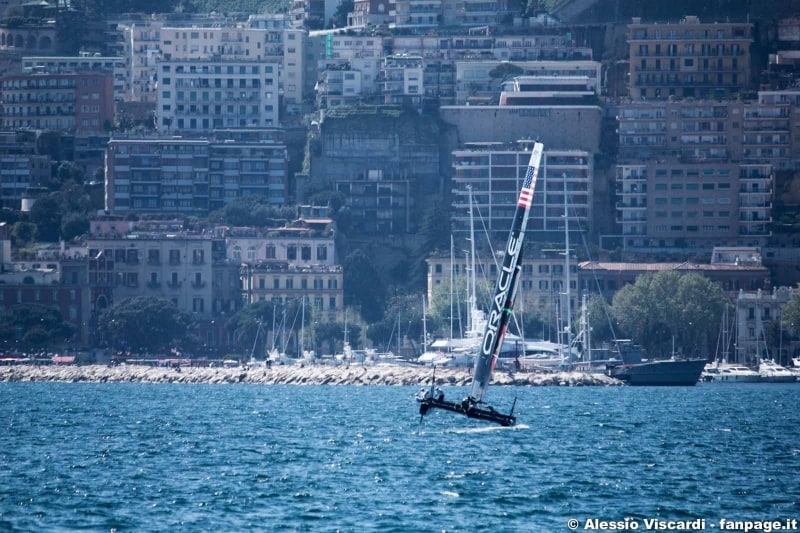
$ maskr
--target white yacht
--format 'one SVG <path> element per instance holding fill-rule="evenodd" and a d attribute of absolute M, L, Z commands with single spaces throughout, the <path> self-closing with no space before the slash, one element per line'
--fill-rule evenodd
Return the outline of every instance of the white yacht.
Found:
<path fill-rule="evenodd" d="M 708 381 L 727 383 L 748 383 L 759 382 L 762 380 L 759 373 L 743 365 L 727 363 L 713 363 L 706 366 L 704 372 L 704 379 Z"/>
<path fill-rule="evenodd" d="M 769 359 L 767 360 L 761 360 L 759 367 L 759 374 L 763 382 L 779 383 L 794 382 L 796 378 L 795 374 L 789 370 L 776 363 L 774 360 Z"/>

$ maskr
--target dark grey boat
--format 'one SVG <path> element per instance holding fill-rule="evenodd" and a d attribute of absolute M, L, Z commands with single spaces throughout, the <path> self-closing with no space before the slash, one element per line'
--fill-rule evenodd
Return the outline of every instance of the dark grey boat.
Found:
<path fill-rule="evenodd" d="M 620 364 L 607 366 L 608 375 L 633 386 L 693 386 L 697 384 L 707 362 L 705 359 L 677 359 L 642 361 L 641 350 L 634 345 L 622 343 L 619 346 L 619 353 L 622 360 Z"/>

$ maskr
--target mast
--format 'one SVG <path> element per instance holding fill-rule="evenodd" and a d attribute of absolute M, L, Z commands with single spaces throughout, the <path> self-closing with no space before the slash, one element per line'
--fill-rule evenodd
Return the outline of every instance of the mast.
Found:
<path fill-rule="evenodd" d="M 566 300 L 566 340 L 567 358 L 570 359 L 572 347 L 571 326 L 571 296 L 570 273 L 569 226 L 569 221 L 567 197 L 567 183 L 566 174 L 562 173 L 564 194 L 565 253 L 565 290 L 564 292 Z M 564 364 L 562 349 L 562 367 Z"/>
<path fill-rule="evenodd" d="M 475 319 L 475 310 L 477 306 L 476 301 L 476 279 L 475 248 L 474 222 L 473 217 L 473 206 L 472 187 L 468 184 L 469 202 L 470 228 L 470 263 L 469 294 L 470 309 L 469 328 L 470 331 L 475 331 L 477 325 Z"/>
<path fill-rule="evenodd" d="M 299 357 L 302 358 L 304 357 L 304 323 L 305 295 L 303 295 L 301 302 L 301 320 L 300 343 L 300 347 L 299 345 L 300 350 Z"/>
<path fill-rule="evenodd" d="M 450 285 L 449 304 L 450 326 L 450 333 L 449 337 L 452 341 L 453 337 L 453 306 L 454 270 L 454 249 L 453 236 L 451 233 L 450 244 L 451 244 L 450 249 Z"/>
<path fill-rule="evenodd" d="M 521 268 L 522 245 L 533 199 L 534 191 L 543 149 L 543 144 L 536 142 L 533 147 L 527 171 L 523 182 L 507 244 L 504 250 L 503 262 L 498 278 L 482 341 L 473 371 L 473 382 L 469 396 L 465 399 L 465 403 L 470 404 L 482 403 L 499 354 L 512 312 Z"/>
<path fill-rule="evenodd" d="M 423 336 L 421 354 L 423 354 L 426 352 L 427 340 L 426 316 L 425 301 L 425 297 L 423 294 L 422 301 L 422 314 Z"/>

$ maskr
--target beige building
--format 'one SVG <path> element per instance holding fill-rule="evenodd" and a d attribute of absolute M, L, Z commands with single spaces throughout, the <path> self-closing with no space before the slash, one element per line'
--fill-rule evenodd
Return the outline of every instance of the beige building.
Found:
<path fill-rule="evenodd" d="M 687 16 L 678 23 L 644 23 L 636 16 L 628 27 L 628 35 L 630 66 L 629 92 L 633 98 L 661 98 L 676 97 L 714 98 L 734 95 L 748 89 L 751 85 L 750 58 L 750 47 L 753 41 L 753 24 L 724 22 L 702 23 L 697 16 Z"/>
<path fill-rule="evenodd" d="M 562 254 L 525 249 L 516 302 L 514 308 L 516 314 L 534 313 L 544 317 L 550 317 L 554 324 L 559 309 L 566 309 L 566 288 L 565 260 Z M 469 260 L 463 256 L 454 260 L 444 256 L 434 256 L 426 260 L 428 265 L 427 286 L 427 298 L 430 303 L 437 295 L 448 294 L 452 279 L 454 287 L 460 287 L 461 293 L 453 295 L 453 303 L 462 305 L 462 310 L 460 315 L 453 309 L 454 318 L 462 317 L 466 320 L 466 312 L 463 307 L 468 298 L 465 289 L 469 283 L 468 278 L 472 270 Z M 480 309 L 492 298 L 488 291 L 493 290 L 498 274 L 498 265 L 502 258 L 490 256 L 485 258 L 479 254 L 476 260 L 476 268 L 477 304 Z M 577 262 L 571 258 L 569 275 L 570 295 L 570 305 L 573 315 L 577 313 L 580 297 L 577 288 L 579 284 Z M 556 332 L 552 330 L 549 335 L 545 333 L 541 337 L 555 340 Z M 530 332 L 525 335 L 534 338 L 541 332 Z"/>
<path fill-rule="evenodd" d="M 305 299 L 307 317 L 314 316 L 315 320 L 329 321 L 340 320 L 344 314 L 343 275 L 342 267 L 337 265 L 300 265 L 279 261 L 261 261 L 242 265 L 241 273 L 246 303 L 264 301 L 280 304 Z"/>
<path fill-rule="evenodd" d="M 761 91 L 755 101 L 713 100 L 633 101 L 619 107 L 619 162 L 616 169 L 617 219 L 621 227 L 623 248 L 627 250 L 700 248 L 710 252 L 711 246 L 764 246 L 770 234 L 775 171 L 796 169 L 800 153 L 800 141 L 792 133 L 799 124 L 800 91 Z"/>
<path fill-rule="evenodd" d="M 148 295 L 167 299 L 173 302 L 177 307 L 201 320 L 210 320 L 221 313 L 231 314 L 240 308 L 240 294 L 237 269 L 218 272 L 216 267 L 225 264 L 224 254 L 218 254 L 225 246 L 215 245 L 211 235 L 192 234 L 179 231 L 172 233 L 168 231 L 136 231 L 120 237 L 93 234 L 87 242 L 91 258 L 102 252 L 106 258 L 113 258 L 116 278 L 113 294 L 114 302 L 118 303 L 127 298 L 143 295 Z"/>
<path fill-rule="evenodd" d="M 781 329 L 781 309 L 793 296 L 797 290 L 789 287 L 778 287 L 768 291 L 739 291 L 735 301 L 735 316 L 731 333 L 736 342 L 731 349 L 731 355 L 736 355 L 734 361 L 756 367 L 760 359 L 773 359 L 780 364 L 792 366 L 789 357 L 796 356 L 797 342 L 790 342 L 788 332 Z"/>
<path fill-rule="evenodd" d="M 231 228 L 225 231 L 227 259 L 237 264 L 246 263 L 253 264 L 266 261 L 283 262 L 299 267 L 326 266 L 332 267 L 337 265 L 333 233 L 329 231 L 315 231 L 308 228 L 296 228 Z"/>

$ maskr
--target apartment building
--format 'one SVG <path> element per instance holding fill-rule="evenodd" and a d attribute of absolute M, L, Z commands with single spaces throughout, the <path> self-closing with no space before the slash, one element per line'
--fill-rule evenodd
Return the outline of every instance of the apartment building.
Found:
<path fill-rule="evenodd" d="M 547 34 L 514 33 L 494 35 L 458 33 L 431 32 L 425 35 L 396 35 L 391 38 L 392 50 L 396 53 L 403 53 L 422 56 L 426 60 L 437 59 L 451 61 L 510 61 L 514 62 L 525 61 L 563 61 L 592 60 L 591 48 L 577 45 L 566 33 L 562 34 L 555 33 Z"/>
<path fill-rule="evenodd" d="M 687 16 L 678 23 L 646 23 L 636 16 L 628 27 L 628 35 L 630 66 L 629 92 L 634 99 L 679 97 L 716 98 L 735 95 L 751 87 L 750 56 L 750 47 L 753 41 L 753 24 L 724 22 L 702 23 L 697 16 Z"/>
<path fill-rule="evenodd" d="M 366 96 L 379 94 L 382 88 L 380 84 L 381 74 L 388 38 L 370 35 L 350 35 L 327 32 L 321 32 L 310 39 L 321 52 L 317 66 L 318 75 L 321 79 L 327 70 L 335 71 L 341 69 L 360 72 L 361 86 L 361 93 Z"/>
<path fill-rule="evenodd" d="M 254 60 L 160 60 L 158 67 L 160 77 L 156 113 L 159 133 L 207 133 L 214 129 L 231 128 L 261 128 L 278 126 L 280 105 L 278 83 L 278 64 Z"/>
<path fill-rule="evenodd" d="M 139 138 L 115 138 L 109 142 L 106 154 L 106 209 L 113 214 L 123 214 L 127 212 L 189 213 L 206 214 L 211 210 L 218 209 L 237 198 L 249 195 L 261 195 L 274 205 L 283 205 L 286 200 L 287 174 L 287 157 L 285 144 L 279 140 L 271 140 L 265 132 L 262 138 L 250 140 L 225 139 Z"/>
<path fill-rule="evenodd" d="M 444 2 L 441 0 L 389 0 L 389 16 L 392 21 L 389 24 L 389 28 L 394 29 L 412 28 L 421 29 L 437 28 L 443 15 L 443 6 Z"/>
<path fill-rule="evenodd" d="M 114 99 L 113 78 L 111 74 L 87 72 L 78 73 L 36 73 L 7 75 L 0 80 L 0 99 L 2 103 L 2 127 L 8 129 L 72 130 L 83 132 L 102 132 L 110 128 L 114 121 Z"/>
<path fill-rule="evenodd" d="M 288 113 L 299 111 L 303 100 L 305 79 L 304 62 L 307 35 L 305 31 L 291 28 L 289 17 L 281 14 L 267 15 L 251 15 L 246 23 L 214 17 L 189 17 L 185 20 L 169 22 L 159 18 L 119 24 L 125 36 L 125 51 L 129 54 L 131 87 L 130 97 L 131 101 L 143 101 L 156 102 L 158 98 L 159 76 L 157 62 L 164 60 L 176 61 L 183 59 L 189 60 L 256 61 L 273 65 L 273 78 L 275 98 L 282 96 Z"/>
<path fill-rule="evenodd" d="M 27 73 L 40 72 L 55 73 L 74 72 L 101 72 L 110 73 L 113 78 L 114 101 L 124 101 L 130 91 L 128 59 L 121 57 L 106 57 L 99 54 L 82 53 L 78 56 L 22 56 L 22 70 Z"/>
<path fill-rule="evenodd" d="M 391 235 L 415 231 L 418 221 L 413 220 L 412 180 L 386 177 L 381 170 L 372 170 L 367 172 L 366 179 L 335 179 L 334 189 L 348 198 L 348 205 L 352 219 L 353 232 L 358 233 Z"/>
<path fill-rule="evenodd" d="M 208 206 L 210 210 L 219 209 L 237 198 L 248 196 L 261 196 L 269 204 L 276 207 L 284 206 L 288 200 L 288 158 L 286 146 L 283 142 L 273 139 L 265 138 L 258 141 L 250 141 L 229 139 L 219 142 L 212 142 L 209 146 L 209 163 L 208 172 L 209 184 L 208 193 L 209 197 Z"/>
<path fill-rule="evenodd" d="M 321 109 L 327 109 L 336 107 L 357 105 L 364 98 L 363 81 L 363 75 L 361 71 L 352 69 L 349 64 L 341 64 L 325 68 L 321 73 L 315 88 L 316 98 L 316 108 Z"/>
<path fill-rule="evenodd" d="M 466 235 L 470 228 L 470 197 L 472 201 L 472 219 L 480 217 L 480 227 L 490 234 L 495 247 L 503 243 L 512 224 L 517 198 L 529 164 L 532 141 L 520 141 L 516 143 L 469 143 L 464 148 L 453 151 L 453 229 L 456 234 Z M 578 243 L 581 232 L 587 231 L 592 215 L 593 156 L 587 151 L 549 149 L 545 147 L 532 202 L 531 213 L 526 233 L 529 239 L 541 242 L 565 242 L 565 211 L 568 208 L 570 237 Z"/>
<path fill-rule="evenodd" d="M 384 58 L 381 75 L 384 104 L 409 104 L 418 106 L 422 103 L 422 99 L 425 91 L 424 85 L 423 66 L 422 58 L 418 56 L 404 55 L 391 55 Z"/>
<path fill-rule="evenodd" d="M 800 147 L 791 132 L 797 127 L 800 91 L 764 91 L 753 102 L 684 100 L 647 102 L 637 101 L 621 105 L 619 111 L 619 163 L 617 167 L 617 219 L 621 226 L 623 247 L 628 250 L 701 248 L 710 250 L 711 246 L 764 246 L 770 233 L 774 176 L 775 169 L 796 169 Z"/>
<path fill-rule="evenodd" d="M 51 158 L 46 155 L 40 155 L 37 149 L 35 135 L 29 132 L 0 132 L 0 206 L 18 210 L 22 209 L 22 201 L 29 187 L 39 185 L 46 182 L 49 178 L 51 173 Z"/>
<path fill-rule="evenodd" d="M 0 274 L 0 312 L 18 305 L 35 305 L 58 309 L 63 320 L 75 328 L 75 332 L 71 339 L 67 339 L 67 343 L 75 346 L 86 345 L 92 341 L 91 317 L 93 308 L 91 304 L 92 289 L 87 281 L 87 262 L 86 257 L 57 260 L 52 268 L 45 266 L 34 267 L 22 264 L 11 265 Z M 18 348 L 12 341 L 2 346 L 3 352 Z M 16 335 L 20 341 L 27 331 L 17 331 Z"/>
<path fill-rule="evenodd" d="M 364 28 L 369 25 L 387 25 L 391 20 L 389 16 L 389 0 L 354 0 L 353 12 L 348 14 L 348 20 L 347 24 L 351 27 Z"/>

